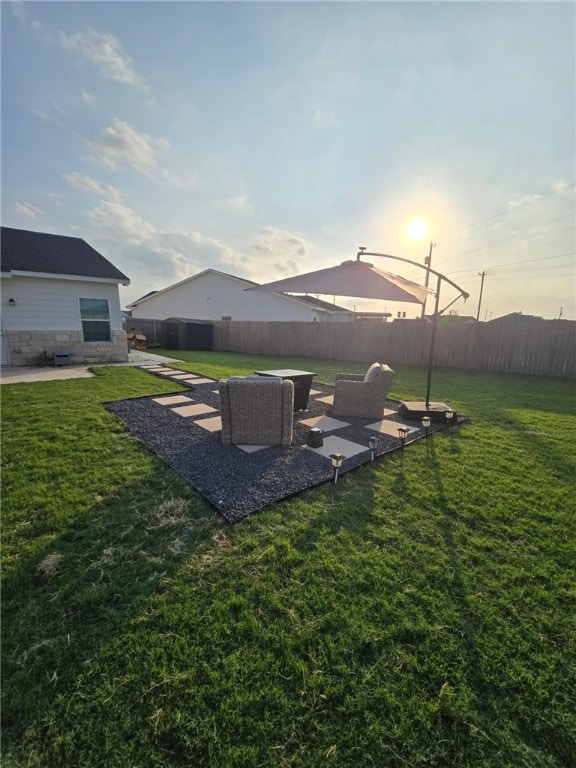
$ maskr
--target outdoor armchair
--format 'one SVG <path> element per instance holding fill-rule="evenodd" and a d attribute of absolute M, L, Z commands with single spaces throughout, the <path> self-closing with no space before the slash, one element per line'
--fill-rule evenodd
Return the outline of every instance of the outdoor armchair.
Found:
<path fill-rule="evenodd" d="M 373 363 L 365 375 L 345 374 L 337 374 L 335 384 L 332 414 L 336 416 L 344 416 L 382 419 L 386 400 L 392 381 L 394 373 L 388 366 L 378 363 Z"/>
<path fill-rule="evenodd" d="M 292 381 L 273 377 L 254 377 L 234 378 L 219 381 L 220 407 L 222 426 L 221 438 L 224 445 L 250 444 L 255 445 L 280 445 L 287 446 L 291 444 L 293 431 L 293 419 L 294 385 Z"/>

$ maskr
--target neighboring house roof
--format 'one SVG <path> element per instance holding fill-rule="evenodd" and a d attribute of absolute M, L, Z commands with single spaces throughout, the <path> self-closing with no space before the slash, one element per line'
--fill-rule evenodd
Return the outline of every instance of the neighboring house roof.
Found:
<path fill-rule="evenodd" d="M 448 314 L 443 315 L 439 315 L 439 321 L 443 322 L 456 323 L 474 323 L 478 322 L 476 318 L 472 316 L 454 314 L 452 315 Z M 423 318 L 432 322 L 434 318 L 434 314 L 428 314 Z M 422 319 L 420 318 L 416 318 L 417 320 Z"/>
<path fill-rule="evenodd" d="M 170 317 L 163 322 L 176 322 L 197 324 L 204 325 L 211 325 L 213 321 L 209 320 L 179 317 Z M 138 318 L 135 319 L 137 322 Z"/>
<path fill-rule="evenodd" d="M 1 273 L 18 273 L 74 276 L 120 282 L 126 284 L 131 281 L 102 255 L 80 238 L 17 229 L 1 226 Z"/>
<path fill-rule="evenodd" d="M 209 268 L 197 274 L 157 291 L 151 291 L 127 305 L 128 308 L 133 308 L 153 297 L 158 296 L 186 283 L 196 280 L 207 274 L 216 274 L 233 280 L 243 284 L 247 287 L 258 286 L 256 282 L 214 269 Z M 329 311 L 333 312 L 342 311 L 350 311 L 338 306 L 318 299 L 312 296 L 306 295 L 296 296 L 289 294 L 280 292 L 275 294 L 285 299 L 313 306 L 320 311 Z"/>
<path fill-rule="evenodd" d="M 529 315 L 525 315 L 521 312 L 514 312 L 509 314 L 495 318 L 489 321 L 491 323 L 502 323 L 531 321 L 538 320 L 542 320 L 543 318 L 536 316 Z"/>
<path fill-rule="evenodd" d="M 328 302 L 317 298 L 317 297 L 309 295 L 298 295 L 286 294 L 282 294 L 291 298 L 296 298 L 307 302 L 319 308 L 335 311 L 339 311 L 352 312 L 352 310 L 339 306 L 334 303 Z"/>

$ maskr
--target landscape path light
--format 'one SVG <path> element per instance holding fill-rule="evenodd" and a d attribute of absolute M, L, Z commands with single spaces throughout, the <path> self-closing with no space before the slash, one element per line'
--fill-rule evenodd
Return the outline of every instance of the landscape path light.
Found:
<path fill-rule="evenodd" d="M 345 457 L 342 453 L 337 452 L 330 455 L 330 457 L 333 469 L 334 477 L 334 484 L 336 484 L 338 480 L 338 476 L 339 470 L 342 464 Z"/>
<path fill-rule="evenodd" d="M 378 438 L 375 436 L 370 436 L 368 439 L 368 443 L 371 453 L 371 461 L 374 461 L 375 457 L 375 453 L 377 446 L 378 442 Z"/>
<path fill-rule="evenodd" d="M 398 430 L 399 437 L 401 441 L 401 445 L 402 449 L 404 448 L 405 440 L 410 430 L 406 427 L 399 427 Z"/>
<path fill-rule="evenodd" d="M 428 416 L 424 416 L 422 419 L 422 425 L 425 431 L 426 437 L 428 436 L 430 426 L 431 422 L 431 418 Z"/>

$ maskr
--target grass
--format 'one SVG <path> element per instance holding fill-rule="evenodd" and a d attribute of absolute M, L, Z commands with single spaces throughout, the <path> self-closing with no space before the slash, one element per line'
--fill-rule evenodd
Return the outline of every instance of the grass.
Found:
<path fill-rule="evenodd" d="M 387 457 L 343 476 L 337 486 L 329 484 L 270 507 L 231 527 L 159 459 L 148 453 L 100 403 L 179 389 L 137 369 L 101 367 L 93 379 L 2 386 L 3 454 L 3 765 L 82 768 L 316 766 L 553 768 L 576 765 L 575 561 L 573 483 L 575 462 L 573 381 L 440 370 L 433 379 L 433 395 L 471 417 L 464 427 L 412 444 L 403 456 Z M 317 370 L 319 380 L 329 384 L 338 370 L 361 371 L 359 364 L 209 352 L 175 353 L 187 360 L 177 366 L 217 378 L 263 368 L 290 367 Z M 391 396 L 420 398 L 425 387 L 425 370 L 399 368 Z"/>

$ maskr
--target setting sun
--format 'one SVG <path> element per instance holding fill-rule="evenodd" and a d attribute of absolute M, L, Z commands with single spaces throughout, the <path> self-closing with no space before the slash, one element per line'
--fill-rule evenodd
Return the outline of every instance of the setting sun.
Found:
<path fill-rule="evenodd" d="M 407 225 L 406 232 L 409 238 L 414 240 L 418 240 L 426 236 L 429 230 L 428 223 L 426 220 L 419 218 L 413 220 Z"/>

